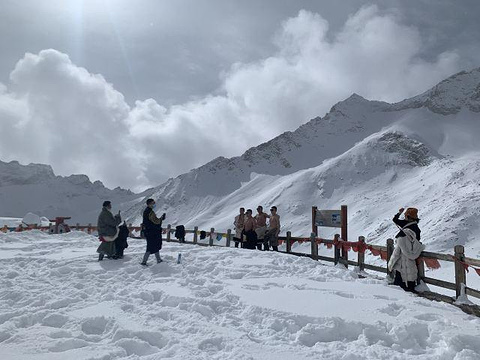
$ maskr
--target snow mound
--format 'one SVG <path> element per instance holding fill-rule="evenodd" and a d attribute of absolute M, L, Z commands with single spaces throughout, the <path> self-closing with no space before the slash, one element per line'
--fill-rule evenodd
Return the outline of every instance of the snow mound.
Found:
<path fill-rule="evenodd" d="M 36 225 L 40 226 L 42 223 L 42 218 L 39 216 L 30 212 L 23 217 L 22 222 L 23 224 L 28 225 Z"/>

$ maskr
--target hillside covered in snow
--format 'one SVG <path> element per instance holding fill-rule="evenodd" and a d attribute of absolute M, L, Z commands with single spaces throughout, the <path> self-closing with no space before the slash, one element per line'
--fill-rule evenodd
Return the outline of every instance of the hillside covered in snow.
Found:
<path fill-rule="evenodd" d="M 111 200 L 116 209 L 128 207 L 141 196 L 120 188 L 108 189 L 99 181 L 91 182 L 86 175 L 72 175 L 67 177 L 57 176 L 49 165 L 37 164 L 22 165 L 15 161 L 7 163 L 0 161 L 0 216 L 9 217 L 22 217 L 29 212 L 50 218 L 57 216 L 72 216 L 71 223 L 79 222 L 83 224 L 96 222 L 99 211 L 104 200 Z"/>
<path fill-rule="evenodd" d="M 465 244 L 469 256 L 480 256 L 480 152 L 480 68 L 454 75 L 422 94 L 395 104 L 367 100 L 356 94 L 337 104 L 323 117 L 314 118 L 293 132 L 287 132 L 266 143 L 250 149 L 241 156 L 229 159 L 220 157 L 196 169 L 172 179 L 150 191 L 147 195 L 156 199 L 158 212 L 167 212 L 167 221 L 172 224 L 185 224 L 189 229 L 196 225 L 206 229 L 213 227 L 224 230 L 231 227 L 239 207 L 251 208 L 277 206 L 282 219 L 282 232 L 289 230 L 296 235 L 309 235 L 311 219 L 311 206 L 317 206 L 321 209 L 335 209 L 346 203 L 349 208 L 349 235 L 351 239 L 363 234 L 371 242 L 383 242 L 396 231 L 390 220 L 399 207 L 413 206 L 418 208 L 425 242 L 430 250 L 451 251 L 454 244 Z M 139 224 L 143 201 L 126 212 L 132 221 Z"/>

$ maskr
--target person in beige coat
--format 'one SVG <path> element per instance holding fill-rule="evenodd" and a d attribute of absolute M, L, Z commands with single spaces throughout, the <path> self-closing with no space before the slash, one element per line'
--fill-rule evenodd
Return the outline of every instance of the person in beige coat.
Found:
<path fill-rule="evenodd" d="M 418 210 L 414 208 L 408 208 L 405 213 L 404 220 L 398 219 L 404 210 L 402 207 L 393 219 L 400 230 L 396 237 L 396 245 L 392 255 L 388 263 L 388 267 L 389 271 L 394 271 L 394 284 L 399 286 L 408 291 L 415 292 L 415 286 L 418 274 L 416 260 L 424 249 L 424 245 L 419 241 L 420 233 L 418 226 Z"/>

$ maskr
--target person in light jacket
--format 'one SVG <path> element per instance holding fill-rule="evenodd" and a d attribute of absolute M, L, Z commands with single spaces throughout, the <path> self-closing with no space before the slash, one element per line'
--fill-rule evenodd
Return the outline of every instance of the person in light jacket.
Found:
<path fill-rule="evenodd" d="M 389 271 L 394 271 L 394 284 L 399 286 L 408 291 L 415 292 L 415 286 L 418 274 L 416 260 L 424 249 L 424 245 L 420 241 L 420 230 L 418 226 L 418 210 L 415 208 L 408 208 L 405 212 L 404 219 L 398 219 L 405 209 L 401 208 L 398 213 L 394 216 L 393 221 L 399 228 L 400 230 L 396 237 L 396 245 L 392 255 L 388 263 L 388 267 Z"/>
<path fill-rule="evenodd" d="M 233 239 L 235 243 L 235 246 L 237 249 L 240 242 L 241 246 L 242 247 L 243 247 L 242 236 L 244 228 L 245 212 L 245 210 L 242 206 L 239 211 L 239 215 L 236 216 L 234 220 L 235 234 L 233 238 Z"/>

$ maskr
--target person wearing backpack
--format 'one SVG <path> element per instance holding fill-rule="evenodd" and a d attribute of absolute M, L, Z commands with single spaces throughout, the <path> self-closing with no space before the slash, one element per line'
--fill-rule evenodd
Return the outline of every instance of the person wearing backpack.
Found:
<path fill-rule="evenodd" d="M 398 285 L 406 291 L 415 292 L 415 286 L 418 274 L 416 260 L 424 249 L 424 245 L 420 241 L 420 229 L 418 226 L 418 210 L 415 208 L 408 208 L 405 212 L 404 219 L 399 219 L 400 215 L 404 212 L 404 208 L 400 208 L 398 213 L 394 216 L 393 221 L 399 228 L 400 230 L 396 236 L 396 245 L 388 264 L 388 271 L 394 271 L 394 285 Z"/>

